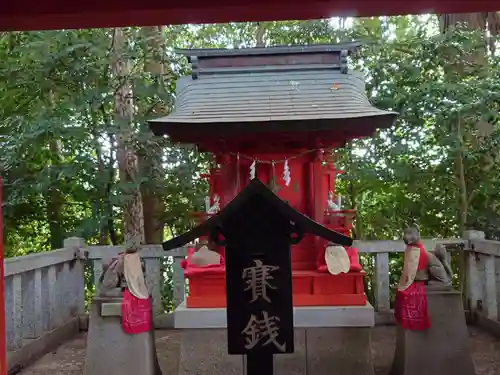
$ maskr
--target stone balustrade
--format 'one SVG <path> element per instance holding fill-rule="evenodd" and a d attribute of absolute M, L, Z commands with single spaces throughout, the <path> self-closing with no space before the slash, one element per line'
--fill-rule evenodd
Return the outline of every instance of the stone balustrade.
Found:
<path fill-rule="evenodd" d="M 5 259 L 5 293 L 7 328 L 7 345 L 11 356 L 25 346 L 38 342 L 38 349 L 33 354 L 51 349 L 43 348 L 40 339 L 59 330 L 66 330 L 66 334 L 74 334 L 74 324 L 70 330 L 67 326 L 85 314 L 85 273 L 87 273 L 88 284 L 96 283 L 102 273 L 102 260 L 124 251 L 122 246 L 86 246 L 81 238 L 71 238 L 65 241 L 65 248 L 50 252 L 31 254 L 27 256 Z M 485 240 L 482 232 L 470 231 L 461 239 L 424 240 L 424 246 L 431 250 L 438 241 L 457 252 L 455 268 L 459 270 L 458 279 L 463 290 L 465 307 L 477 320 L 500 334 L 499 312 L 500 308 L 500 241 Z M 185 298 L 186 288 L 181 261 L 187 253 L 187 248 L 181 248 L 165 252 L 160 245 L 144 245 L 140 253 L 145 262 L 147 283 L 152 295 L 157 327 L 165 328 L 172 327 L 172 313 L 165 312 L 162 303 L 162 291 L 166 281 L 172 282 L 174 306 L 179 305 Z M 390 268 L 390 254 L 404 251 L 403 241 L 354 241 L 360 255 L 371 255 L 373 275 L 370 276 L 373 298 L 372 303 L 379 316 L 391 317 Z M 171 264 L 173 272 L 166 276 L 167 263 Z M 76 329 L 81 329 L 82 325 L 76 325 Z M 67 336 L 55 335 L 61 339 Z"/>
<path fill-rule="evenodd" d="M 43 333 L 51 331 L 63 325 L 72 319 L 84 313 L 84 271 L 83 264 L 79 258 L 79 249 L 82 244 L 82 240 L 78 238 L 70 238 L 65 241 L 65 248 L 43 253 L 36 253 L 20 257 L 9 258 L 5 260 L 5 293 L 7 345 L 8 351 L 15 351 L 23 346 L 27 341 L 39 338 Z"/>

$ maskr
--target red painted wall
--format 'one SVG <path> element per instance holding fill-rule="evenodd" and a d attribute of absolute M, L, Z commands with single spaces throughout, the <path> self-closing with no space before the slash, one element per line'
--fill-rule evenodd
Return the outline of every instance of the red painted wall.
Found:
<path fill-rule="evenodd" d="M 280 198 L 287 201 L 294 208 L 323 225 L 325 218 L 325 212 L 327 204 L 328 191 L 335 191 L 335 172 L 333 166 L 322 166 L 323 153 L 319 150 L 303 151 L 291 151 L 288 155 L 279 153 L 271 154 L 249 154 L 243 155 L 229 154 L 218 155 L 217 160 L 220 167 L 217 171 L 211 170 L 210 187 L 210 195 L 216 194 L 220 196 L 221 210 L 250 182 L 250 167 L 253 161 L 256 160 L 256 177 L 269 186 L 273 178 L 279 187 L 277 194 Z M 316 264 L 318 252 L 323 249 L 325 244 L 318 242 L 315 236 L 306 235 L 299 245 L 294 246 L 292 253 L 292 269 L 297 270 L 309 270 L 316 269 Z M 285 158 L 287 158 L 291 176 L 290 185 L 286 186 L 283 176 Z M 272 163 L 275 159 L 274 169 Z"/>
<path fill-rule="evenodd" d="M 2 182 L 0 177 L 0 375 L 7 375 L 6 350 L 6 335 L 5 312 L 4 282 L 4 265 L 3 242 L 3 227 L 2 204 Z"/>

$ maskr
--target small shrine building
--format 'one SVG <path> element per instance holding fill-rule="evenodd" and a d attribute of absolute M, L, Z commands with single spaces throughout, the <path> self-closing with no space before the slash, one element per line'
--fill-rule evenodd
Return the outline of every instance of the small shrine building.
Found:
<path fill-rule="evenodd" d="M 266 48 L 181 50 L 177 51 L 188 57 L 192 67 L 192 74 L 177 81 L 175 109 L 169 116 L 150 121 L 151 130 L 157 135 L 168 135 L 173 142 L 196 145 L 201 150 L 214 155 L 214 165 L 206 176 L 209 181 L 209 192 L 205 212 L 197 214 L 201 221 L 217 213 L 236 197 L 252 178 L 257 178 L 266 184 L 283 200 L 295 209 L 318 223 L 344 235 L 350 235 L 355 211 L 342 209 L 341 197 L 336 194 L 336 176 L 343 171 L 337 170 L 328 156 L 328 150 L 342 146 L 349 140 L 372 135 L 376 129 L 391 127 L 397 113 L 380 110 L 371 105 L 365 91 L 364 75 L 349 69 L 348 58 L 360 45 L 354 42 L 333 45 L 284 46 Z M 363 283 L 363 274 L 356 249 L 346 248 L 350 264 L 344 273 L 332 275 L 328 270 L 325 254 L 328 244 L 314 235 L 306 235 L 302 242 L 292 248 L 292 258 L 294 305 L 306 306 L 351 305 L 366 305 Z M 185 275 L 190 281 L 190 294 L 187 299 L 187 307 L 225 307 L 224 249 L 215 249 L 221 254 L 221 265 L 197 266 L 191 262 L 192 250 L 185 264 Z"/>

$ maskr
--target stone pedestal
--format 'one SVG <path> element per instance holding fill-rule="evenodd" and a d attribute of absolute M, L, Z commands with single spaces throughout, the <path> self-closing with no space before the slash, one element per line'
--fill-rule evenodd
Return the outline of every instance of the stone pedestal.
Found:
<path fill-rule="evenodd" d="M 368 304 L 364 306 L 334 307 L 294 307 L 295 343 L 295 353 L 289 354 L 275 355 L 275 375 L 374 375 L 371 353 L 371 328 L 374 324 L 374 312 L 372 306 Z M 186 308 L 183 303 L 175 310 L 175 327 L 183 329 L 181 344 L 179 375 L 204 375 L 208 374 L 227 375 L 244 375 L 246 368 L 244 356 L 227 355 L 226 312 L 224 308 Z"/>
<path fill-rule="evenodd" d="M 161 371 L 157 360 L 154 335 L 153 331 L 135 335 L 129 335 L 123 332 L 121 324 L 121 298 L 94 298 L 90 311 L 87 344 L 86 361 L 83 375 L 161 375 Z"/>
<path fill-rule="evenodd" d="M 460 292 L 433 289 L 427 291 L 429 313 L 431 322 L 431 328 L 424 331 L 413 331 L 405 330 L 399 327 L 397 329 L 396 350 L 390 375 L 446 375 L 450 374 L 471 375 L 475 374 L 474 366 L 470 352 L 468 334 Z"/>

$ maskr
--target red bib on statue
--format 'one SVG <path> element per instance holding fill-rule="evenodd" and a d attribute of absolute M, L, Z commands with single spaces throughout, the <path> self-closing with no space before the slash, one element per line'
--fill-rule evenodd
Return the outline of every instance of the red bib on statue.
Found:
<path fill-rule="evenodd" d="M 405 291 L 397 291 L 395 302 L 395 318 L 397 322 L 402 328 L 412 330 L 424 330 L 430 328 L 430 321 L 428 313 L 427 298 L 424 283 L 422 282 L 414 282 Z"/>
<path fill-rule="evenodd" d="M 122 316 L 122 326 L 125 333 L 130 334 L 138 334 L 150 331 L 152 326 L 152 319 L 150 298 L 142 299 L 136 297 L 127 289 L 125 289 L 124 295 L 121 306 Z"/>

